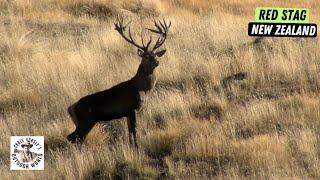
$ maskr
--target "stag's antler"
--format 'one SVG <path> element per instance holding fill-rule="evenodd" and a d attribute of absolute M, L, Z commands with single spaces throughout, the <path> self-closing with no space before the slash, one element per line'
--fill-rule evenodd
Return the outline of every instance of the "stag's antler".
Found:
<path fill-rule="evenodd" d="M 124 39 L 131 44 L 144 51 L 148 51 L 148 49 L 152 41 L 152 37 L 150 37 L 150 39 L 146 45 L 145 46 L 144 40 L 142 35 L 141 33 L 141 37 L 142 45 L 137 44 L 134 40 L 132 36 L 131 31 L 129 24 L 131 23 L 131 21 L 125 25 L 123 25 L 123 18 L 119 16 L 117 17 L 117 21 L 115 24 L 115 28 Z M 167 37 L 168 32 L 171 25 L 171 23 L 170 21 L 168 26 L 164 18 L 162 23 L 159 19 L 158 24 L 156 20 L 154 20 L 154 24 L 157 29 L 157 30 L 146 28 L 150 31 L 154 33 L 159 34 L 159 36 L 152 50 L 150 51 L 153 51 L 157 49 L 161 46 L 162 46 L 165 41 Z M 126 37 L 124 33 L 124 32 L 128 26 L 128 31 L 129 37 Z"/>
<path fill-rule="evenodd" d="M 147 51 L 150 45 L 152 40 L 151 36 L 150 39 L 147 44 L 146 46 L 144 43 L 143 36 L 141 35 L 142 46 L 136 43 L 133 38 L 131 33 L 131 29 L 129 25 L 128 29 L 129 37 L 126 37 L 124 33 L 124 32 L 129 24 L 131 23 L 131 21 L 127 23 L 128 24 L 124 26 L 123 23 L 123 17 L 118 16 L 117 18 L 117 22 L 115 24 L 115 28 L 124 39 L 131 44 L 144 51 Z"/>
<path fill-rule="evenodd" d="M 162 23 L 159 19 L 158 22 L 154 19 L 154 24 L 157 29 L 157 30 L 146 28 L 150 31 L 154 33 L 160 34 L 159 35 L 159 37 L 156 42 L 152 50 L 153 51 L 157 49 L 162 46 L 165 41 L 167 37 L 168 32 L 171 25 L 171 23 L 170 21 L 168 26 L 166 22 L 164 18 Z"/>

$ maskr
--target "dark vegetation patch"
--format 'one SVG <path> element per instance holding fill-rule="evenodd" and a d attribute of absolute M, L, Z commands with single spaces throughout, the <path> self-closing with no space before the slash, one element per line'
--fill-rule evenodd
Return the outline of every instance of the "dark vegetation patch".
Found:
<path fill-rule="evenodd" d="M 198 104 L 200 105 L 195 105 L 191 106 L 189 110 L 191 113 L 193 117 L 200 119 L 206 120 L 210 120 L 211 118 L 212 117 L 217 118 L 215 119 L 220 120 L 222 117 L 223 111 L 221 107 L 219 105 L 215 104 Z"/>
<path fill-rule="evenodd" d="M 150 17 L 155 16 L 159 16 L 160 14 L 160 13 L 156 8 L 155 6 L 152 6 L 152 4 L 146 3 L 143 1 L 129 1 L 124 5 L 124 9 L 125 9 L 142 17 L 146 17 L 146 16 Z"/>
<path fill-rule="evenodd" d="M 311 86 L 307 88 L 291 85 L 289 85 L 285 87 L 268 87 L 257 89 L 247 89 L 247 91 L 245 95 L 241 97 L 237 97 L 233 100 L 238 100 L 244 103 L 254 100 L 266 99 L 269 100 L 279 99 L 279 98 L 292 96 L 300 94 L 313 93 L 319 93 L 319 87 Z"/>
<path fill-rule="evenodd" d="M 262 37 L 257 37 L 259 38 L 255 38 L 251 41 L 240 44 L 236 46 L 230 46 L 226 48 L 221 49 L 211 48 L 210 49 L 211 54 L 219 58 L 223 57 L 227 57 L 231 59 L 235 59 L 238 57 L 236 56 L 238 52 L 243 52 L 247 51 L 251 48 L 253 48 L 257 53 L 258 51 L 257 56 L 261 56 L 264 58 L 266 58 L 267 53 L 271 51 L 273 51 L 273 53 L 276 49 L 266 41 L 266 39 Z"/>
<path fill-rule="evenodd" d="M 230 59 L 234 59 L 232 60 L 236 59 L 236 56 L 237 48 L 233 47 L 227 47 L 229 48 L 221 49 L 217 49 L 211 48 L 211 50 L 210 51 L 213 56 L 219 58 L 226 57 Z"/>
<path fill-rule="evenodd" d="M 285 97 L 293 96 L 301 94 L 314 93 L 320 93 L 320 87 L 318 83 L 309 84 L 306 86 L 301 86 L 297 85 L 292 82 L 285 81 L 281 82 L 274 81 L 275 85 L 272 86 L 272 87 L 265 84 L 259 85 L 253 85 L 248 81 L 242 81 L 248 78 L 247 73 L 242 72 L 227 77 L 221 80 L 221 85 L 227 98 L 231 101 L 236 102 L 242 104 L 247 104 L 248 102 L 260 100 L 264 99 L 269 100 L 276 100 Z M 241 80 L 243 76 L 245 79 Z"/>
<path fill-rule="evenodd" d="M 61 137 L 46 137 L 46 139 L 44 143 L 44 147 L 45 151 L 51 150 L 54 151 L 60 150 L 64 150 L 68 148 L 68 143 L 66 139 L 67 138 Z"/>
<path fill-rule="evenodd" d="M 9 165 L 10 163 L 10 153 L 8 148 L 8 151 L 3 149 L 1 149 L 0 152 L 0 164 L 2 164 Z"/>
<path fill-rule="evenodd" d="M 293 121 L 290 116 L 286 116 L 283 114 L 284 115 L 279 115 L 279 118 L 275 117 L 266 117 L 262 118 L 258 121 L 251 125 L 240 124 L 240 123 L 235 126 L 235 134 L 236 138 L 247 139 L 247 138 L 251 138 L 258 135 L 273 134 L 275 133 L 279 135 L 289 134 L 302 128 L 303 128 L 303 122 Z"/>
<path fill-rule="evenodd" d="M 221 84 L 224 91 L 228 99 L 234 99 L 236 96 L 233 91 L 232 87 L 242 81 L 248 78 L 248 73 L 246 72 L 240 72 L 226 77 L 221 80 Z M 247 87 L 242 87 L 242 89 L 246 88 Z"/>
<path fill-rule="evenodd" d="M 99 3 L 78 3 L 68 8 L 66 10 L 75 16 L 80 17 L 85 16 L 98 19 L 103 21 L 111 19 L 117 14 L 116 10 L 117 9 L 110 4 L 109 6 Z"/>
<path fill-rule="evenodd" d="M 31 59 L 34 54 L 34 50 L 29 46 L 22 46 L 16 47 L 19 45 L 15 44 L 12 46 L 13 45 L 4 44 L 0 44 L 0 63 L 7 64 L 11 62 L 19 60 L 20 61 L 27 60 Z"/>
<path fill-rule="evenodd" d="M 281 110 L 286 111 L 291 110 L 298 111 L 298 110 L 303 108 L 304 106 L 304 104 L 301 99 L 297 97 L 292 97 L 294 98 L 284 98 L 279 99 L 279 101 L 277 103 L 278 106 Z"/>
<path fill-rule="evenodd" d="M 109 138 L 108 139 L 108 144 L 112 145 L 116 145 L 116 143 L 120 141 L 122 139 L 126 138 L 126 133 L 127 129 L 126 122 L 125 122 L 122 120 L 112 120 L 114 121 L 107 122 L 103 122 L 103 130 L 107 133 Z"/>
<path fill-rule="evenodd" d="M 222 84 L 225 89 L 229 88 L 230 84 L 236 81 L 239 81 L 244 80 L 248 78 L 248 73 L 246 72 L 239 72 L 241 73 L 237 73 L 226 77 L 222 79 Z"/>
<path fill-rule="evenodd" d="M 300 94 L 308 92 L 319 92 L 320 84 L 317 76 L 307 74 L 308 80 L 308 84 L 305 86 L 298 86 L 293 80 L 289 79 L 275 79 L 271 82 L 273 87 L 266 87 L 265 83 L 260 85 L 244 85 L 240 83 L 240 86 L 236 85 L 241 81 L 234 76 L 236 75 L 239 77 L 245 77 L 242 79 L 247 79 L 248 72 L 241 72 L 234 75 L 229 76 L 221 80 L 222 87 L 223 87 L 227 97 L 231 100 L 239 101 L 239 103 L 245 103 L 252 100 L 261 99 L 277 99 L 281 97 L 296 94 Z M 257 38 L 253 38 L 252 41 L 247 42 L 234 46 L 220 50 L 221 51 L 217 50 L 216 56 L 230 56 L 233 60 L 239 52 L 247 51 L 253 49 L 255 53 L 256 58 L 261 60 L 261 66 L 268 68 L 268 63 L 270 58 L 270 54 L 278 55 L 282 55 L 287 58 L 291 58 L 281 41 L 279 41 L 275 38 L 267 39 L 263 37 L 259 37 Z M 292 39 L 292 42 L 300 44 L 299 49 L 304 52 L 311 45 L 309 44 L 315 45 L 316 42 L 309 40 L 300 40 Z M 236 94 L 233 89 L 235 85 L 237 89 L 244 90 L 240 92 L 242 94 Z M 314 56 L 306 52 L 306 56 L 311 58 Z M 280 46 L 284 48 L 276 48 L 275 44 Z M 267 76 L 273 76 L 272 74 Z"/>
<path fill-rule="evenodd" d="M 70 23 L 54 22 L 38 22 L 29 20 L 21 21 L 21 23 L 25 25 L 30 30 L 26 35 L 31 38 L 31 37 L 35 39 L 39 38 L 39 36 L 52 37 L 58 37 L 62 35 L 80 36 L 88 34 L 91 27 L 89 25 L 82 23 L 74 23 L 68 22 Z M 4 21 L 3 22 L 3 26 L 8 26 L 12 25 L 12 24 L 11 20 L 6 20 Z M 0 48 L 3 49 L 3 47 Z"/>
<path fill-rule="evenodd" d="M 112 179 L 116 180 L 131 179 L 155 179 L 155 178 L 157 175 L 157 173 L 150 169 L 142 169 L 138 166 L 135 163 L 124 160 L 120 160 L 118 161 L 117 161 L 113 170 L 111 174 L 112 178 Z"/>
<path fill-rule="evenodd" d="M 117 162 L 115 166 L 114 171 L 112 173 L 112 178 L 115 179 L 124 179 L 135 178 L 139 178 L 141 175 L 139 171 L 132 163 L 128 162 Z"/>
<path fill-rule="evenodd" d="M 177 90 L 183 92 L 185 92 L 187 90 L 188 86 L 187 82 L 182 80 L 180 81 L 158 81 L 155 86 L 155 90 L 157 91 L 164 90 L 173 90 L 173 91 Z"/>
<path fill-rule="evenodd" d="M 170 172 L 170 167 L 168 166 L 167 161 L 163 158 L 161 159 L 157 159 L 155 163 L 156 163 L 156 166 L 159 172 L 159 173 L 156 179 L 159 180 L 165 179 L 169 180 L 173 180 L 174 178 L 174 177 L 171 171 Z"/>
<path fill-rule="evenodd" d="M 248 12 L 245 7 L 244 7 L 242 3 L 230 3 L 226 1 L 221 1 L 221 3 L 219 3 L 220 8 L 224 10 L 224 11 L 228 13 L 236 16 L 241 16 L 249 14 L 245 12 Z"/>
<path fill-rule="evenodd" d="M 100 166 L 98 167 L 97 167 L 93 169 L 88 172 L 84 179 L 87 180 L 103 180 L 108 179 L 111 177 L 108 174 L 107 168 L 102 167 L 104 166 Z"/>
<path fill-rule="evenodd" d="M 241 127 L 236 127 L 235 132 L 235 134 L 237 138 L 241 138 L 245 139 L 252 138 L 254 135 L 255 134 L 253 129 L 251 128 L 245 127 L 239 128 Z"/>
<path fill-rule="evenodd" d="M 155 86 L 156 91 L 165 90 L 177 91 L 177 90 L 183 93 L 184 93 L 188 90 L 196 90 L 200 95 L 205 96 L 209 93 L 208 90 L 211 89 L 217 90 L 217 87 L 214 87 L 209 72 L 201 72 L 204 70 L 202 70 L 197 73 L 193 75 L 189 78 L 186 78 L 174 81 L 169 80 L 163 81 L 158 81 Z"/>
<path fill-rule="evenodd" d="M 213 9 L 214 8 L 210 2 L 211 1 L 205 0 L 198 0 L 195 4 L 195 1 L 177 0 L 169 0 L 171 1 L 167 1 L 167 2 L 170 7 L 174 7 L 184 9 L 196 14 L 200 14 L 202 15 L 209 14 Z"/>
<path fill-rule="evenodd" d="M 60 23 L 62 22 L 56 23 L 42 23 L 30 21 L 26 21 L 25 23 L 27 27 L 31 28 L 29 29 L 34 29 L 34 35 L 37 36 L 39 35 L 48 37 L 58 37 L 65 34 L 73 36 L 81 36 L 89 33 L 90 27 L 91 26 L 81 23 Z"/>
<path fill-rule="evenodd" d="M 11 100 L 4 101 L 0 101 L 0 114 L 4 114 L 10 111 L 16 111 L 18 109 L 25 109 L 26 107 L 26 103 L 24 101 L 20 101 L 16 99 L 9 99 Z"/>
<path fill-rule="evenodd" d="M 181 161 L 185 163 L 191 168 L 192 166 L 203 174 L 205 174 L 209 176 L 216 176 L 226 174 L 229 168 L 236 165 L 236 163 L 234 157 L 226 155 L 212 156 L 191 155 L 181 155 L 173 157 L 173 161 L 177 162 Z"/>
<path fill-rule="evenodd" d="M 297 141 L 298 137 L 294 136 L 289 136 L 289 152 L 293 158 L 295 166 L 300 167 L 306 171 L 309 177 L 317 178 L 318 176 L 317 164 L 317 159 L 311 154 L 307 152 L 302 150 L 298 147 L 298 143 Z"/>
<path fill-rule="evenodd" d="M 143 146 L 148 156 L 149 156 L 155 159 L 160 159 L 165 157 L 166 156 L 171 155 L 173 150 L 176 143 L 176 141 L 175 137 L 168 135 L 161 135 L 157 137 L 156 136 L 152 137 L 151 137 L 143 143 Z"/>
<path fill-rule="evenodd" d="M 11 61 L 9 60 L 13 58 L 9 58 L 11 57 L 10 54 L 11 51 L 9 46 L 6 44 L 1 44 L 0 47 L 0 59 L 1 63 L 5 63 Z"/>
<path fill-rule="evenodd" d="M 153 115 L 153 118 L 157 128 L 164 129 L 166 126 L 167 128 L 167 121 L 165 117 L 162 113 L 157 113 Z"/>
<path fill-rule="evenodd" d="M 152 120 L 154 121 L 157 128 L 164 129 L 166 126 L 167 128 L 168 121 L 173 118 L 181 118 L 183 115 L 183 111 L 180 109 L 174 109 L 166 113 L 157 112 L 152 115 Z"/>
<path fill-rule="evenodd" d="M 210 88 L 212 84 L 210 77 L 210 75 L 206 73 L 202 74 L 198 74 L 193 76 L 192 79 L 194 87 L 202 97 L 206 97 L 207 96 L 209 92 L 208 93 L 208 89 L 213 89 L 211 88 Z"/>

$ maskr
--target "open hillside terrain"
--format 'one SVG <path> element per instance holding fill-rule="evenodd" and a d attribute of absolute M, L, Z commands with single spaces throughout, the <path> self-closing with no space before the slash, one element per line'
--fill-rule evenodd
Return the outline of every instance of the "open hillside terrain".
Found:
<path fill-rule="evenodd" d="M 319 38 L 254 38 L 247 35 L 248 22 L 254 21 L 255 7 L 301 7 L 311 9 L 310 22 L 320 24 L 320 0 L 229 0 L 223 1 L 213 0 L 62 0 L 0 0 L 0 179 L 195 179 L 320 179 L 320 61 Z M 90 132 L 81 150 L 69 143 L 66 138 L 75 128 L 67 112 L 67 107 L 86 95 L 109 88 L 134 76 L 140 63 L 136 48 L 125 42 L 114 28 L 114 23 L 118 14 L 132 20 L 133 35 L 137 40 L 142 28 L 153 26 L 153 18 L 170 20 L 172 24 L 165 46 L 167 52 L 160 60 L 160 64 L 157 69 L 158 81 L 137 118 L 139 150 L 129 146 L 127 122 L 123 119 L 96 125 Z M 10 171 L 10 138 L 14 135 L 34 135 L 45 136 L 45 171 Z"/>

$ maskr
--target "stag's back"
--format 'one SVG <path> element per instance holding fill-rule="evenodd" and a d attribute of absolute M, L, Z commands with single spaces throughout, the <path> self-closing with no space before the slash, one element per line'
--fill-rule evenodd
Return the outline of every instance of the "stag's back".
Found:
<path fill-rule="evenodd" d="M 129 110 L 138 109 L 142 105 L 142 101 L 140 96 L 139 91 L 136 87 L 134 81 L 130 80 L 121 83 L 109 89 L 92 94 L 84 97 L 79 100 L 78 105 L 74 108 L 79 111 L 85 111 L 89 113 L 91 117 L 94 116 L 96 121 L 105 120 L 109 120 L 116 118 L 120 118 L 125 116 L 131 111 Z"/>

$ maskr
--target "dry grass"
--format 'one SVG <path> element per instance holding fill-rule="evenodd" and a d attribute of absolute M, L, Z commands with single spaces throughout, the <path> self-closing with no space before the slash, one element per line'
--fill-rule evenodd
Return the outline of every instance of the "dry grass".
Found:
<path fill-rule="evenodd" d="M 293 179 L 320 178 L 320 113 L 319 109 L 320 67 L 319 39 L 267 38 L 255 44 L 254 39 L 247 36 L 247 23 L 253 19 L 255 6 L 292 7 L 305 7 L 311 9 L 311 21 L 320 24 L 318 1 L 255 1 L 251 0 L 239 1 L 231 0 L 222 2 L 214 0 L 165 0 L 161 1 L 141 0 L 120 1 L 102 0 L 93 1 L 85 0 L 50 0 L 46 1 L 30 0 L 0 1 L 0 4 L 0 113 L 0 169 L 1 179 L 173 179 L 209 179 L 213 178 L 228 179 L 279 179 L 286 178 Z M 136 20 L 134 25 L 138 30 L 142 24 L 151 24 L 152 16 L 169 18 L 173 25 L 166 46 L 168 52 L 161 62 L 158 69 L 159 81 L 148 102 L 138 117 L 138 133 L 140 149 L 135 150 L 128 147 L 127 132 L 125 121 L 115 121 L 96 126 L 89 135 L 84 148 L 80 151 L 67 142 L 65 137 L 74 127 L 66 112 L 66 107 L 84 95 L 108 88 L 133 76 L 139 63 L 136 50 L 125 43 L 113 29 L 114 16 L 119 13 L 127 15 Z M 10 135 L 45 135 L 46 160 L 45 171 L 9 171 L 9 139 Z M 221 79 L 239 72 L 248 72 L 248 79 L 233 84 L 227 90 L 222 88 Z"/>

